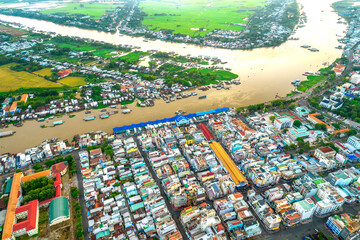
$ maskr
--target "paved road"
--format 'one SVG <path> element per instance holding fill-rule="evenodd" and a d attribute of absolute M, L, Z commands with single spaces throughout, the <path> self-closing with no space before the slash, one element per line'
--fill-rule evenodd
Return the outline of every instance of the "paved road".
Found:
<path fill-rule="evenodd" d="M 86 203 L 84 197 L 84 193 L 83 180 L 81 172 L 81 165 L 78 153 L 78 151 L 75 151 L 71 153 L 74 157 L 74 160 L 76 164 L 77 173 L 76 173 L 78 184 L 78 188 L 80 192 L 79 197 L 79 201 L 81 208 L 82 217 L 82 221 L 84 233 L 84 240 L 89 240 L 89 234 L 88 230 L 89 228 L 87 216 L 87 212 Z"/>

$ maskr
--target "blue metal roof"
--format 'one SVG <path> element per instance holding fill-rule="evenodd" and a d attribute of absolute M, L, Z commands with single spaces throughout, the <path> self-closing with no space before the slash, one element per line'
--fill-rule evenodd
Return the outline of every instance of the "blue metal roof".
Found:
<path fill-rule="evenodd" d="M 218 113 L 227 111 L 230 109 L 227 107 L 223 107 L 225 108 L 220 108 L 213 110 L 198 112 L 194 114 L 180 115 L 169 118 L 165 118 L 160 120 L 159 119 L 154 121 L 142 122 L 137 124 L 125 125 L 121 127 L 117 127 L 113 128 L 113 132 L 121 132 L 131 129 L 139 127 L 144 127 L 148 125 L 157 124 L 162 123 L 175 121 L 182 118 L 191 118 L 199 116 L 205 116 L 203 115 Z"/>

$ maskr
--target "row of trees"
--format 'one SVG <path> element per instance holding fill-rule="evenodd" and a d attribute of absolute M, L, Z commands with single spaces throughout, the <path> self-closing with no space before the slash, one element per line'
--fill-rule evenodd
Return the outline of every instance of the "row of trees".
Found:
<path fill-rule="evenodd" d="M 28 193 L 28 195 L 23 198 L 23 201 L 25 204 L 33 200 L 37 199 L 40 201 L 42 201 L 55 197 L 55 189 L 53 185 L 47 185 L 47 186 L 33 190 Z"/>
<path fill-rule="evenodd" d="M 296 106 L 296 103 L 295 105 L 294 100 L 277 99 L 267 104 L 263 103 L 258 104 L 250 105 L 246 107 L 240 107 L 236 108 L 236 112 L 239 113 L 248 113 L 263 112 L 267 112 L 270 110 L 277 110 L 275 109 L 282 110 L 294 110 Z"/>
<path fill-rule="evenodd" d="M 79 203 L 77 201 L 74 205 L 75 215 L 76 223 L 75 227 L 76 229 L 76 233 L 77 239 L 81 240 L 85 237 L 83 237 L 84 234 L 82 222 L 82 218 L 81 207 Z"/>
<path fill-rule="evenodd" d="M 33 190 L 37 189 L 42 188 L 48 185 L 52 185 L 54 184 L 54 180 L 46 177 L 41 177 L 28 181 L 24 182 L 22 186 L 23 193 L 26 195 L 28 193 Z"/>

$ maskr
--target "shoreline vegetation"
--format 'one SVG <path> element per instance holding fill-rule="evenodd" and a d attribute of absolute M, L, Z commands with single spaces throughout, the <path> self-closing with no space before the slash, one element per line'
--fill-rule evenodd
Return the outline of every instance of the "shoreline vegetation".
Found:
<path fill-rule="evenodd" d="M 135 1 L 128 1 L 122 5 L 116 4 L 97 4 L 93 2 L 87 3 L 69 3 L 60 8 L 37 11 L 29 11 L 21 9 L 10 9 L 4 8 L 0 9 L 0 14 L 50 21 L 58 24 L 113 33 L 117 32 L 136 37 L 143 37 L 150 40 L 159 39 L 165 41 L 176 42 L 230 49 L 249 49 L 279 46 L 289 38 L 297 25 L 306 22 L 306 16 L 300 14 L 299 6 L 295 0 L 273 0 L 269 2 L 248 0 L 241 2 L 229 0 L 214 3 L 209 1 L 208 5 L 203 5 L 204 1 L 185 2 L 179 9 L 177 2 L 170 1 L 165 4 L 161 4 L 157 1 L 151 0 L 144 0 L 139 3 Z M 229 22 L 222 22 L 218 14 L 230 16 Z M 199 8 L 201 17 L 197 20 L 198 11 L 192 11 L 193 8 Z M 188 25 L 188 18 L 194 19 L 194 26 Z M 164 13 L 165 9 L 171 13 Z M 217 8 L 218 4 L 222 8 Z M 70 14 L 65 14 L 66 10 Z"/>
<path fill-rule="evenodd" d="M 49 106 L 56 109 L 53 114 L 65 112 L 65 106 L 69 106 L 74 111 L 105 108 L 117 104 L 126 105 L 137 101 L 140 106 L 154 106 L 154 99 L 162 99 L 166 101 L 170 98 L 179 99 L 196 95 L 183 93 L 184 91 L 212 84 L 218 84 L 217 89 L 229 89 L 231 86 L 224 86 L 225 82 L 229 85 L 234 83 L 238 76 L 222 66 L 221 59 L 183 56 L 170 52 L 149 51 L 145 52 L 128 47 L 93 41 L 94 40 L 57 36 L 53 37 L 49 35 L 24 31 L 22 35 L 6 33 L 14 31 L 11 27 L 1 26 L 4 31 L 0 33 L 0 74 L 3 83 L 0 87 L 0 102 L 4 104 L 7 114 L 2 117 L 0 127 L 6 127 L 9 123 L 20 125 L 26 118 L 44 118 L 41 114 L 45 111 L 51 112 Z"/>

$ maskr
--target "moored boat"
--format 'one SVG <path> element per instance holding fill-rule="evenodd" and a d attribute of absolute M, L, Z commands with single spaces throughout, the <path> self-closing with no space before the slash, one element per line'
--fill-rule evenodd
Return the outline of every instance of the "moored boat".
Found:
<path fill-rule="evenodd" d="M 94 120 L 96 118 L 93 116 L 87 116 L 89 117 L 84 117 L 83 120 L 88 121 Z"/>

